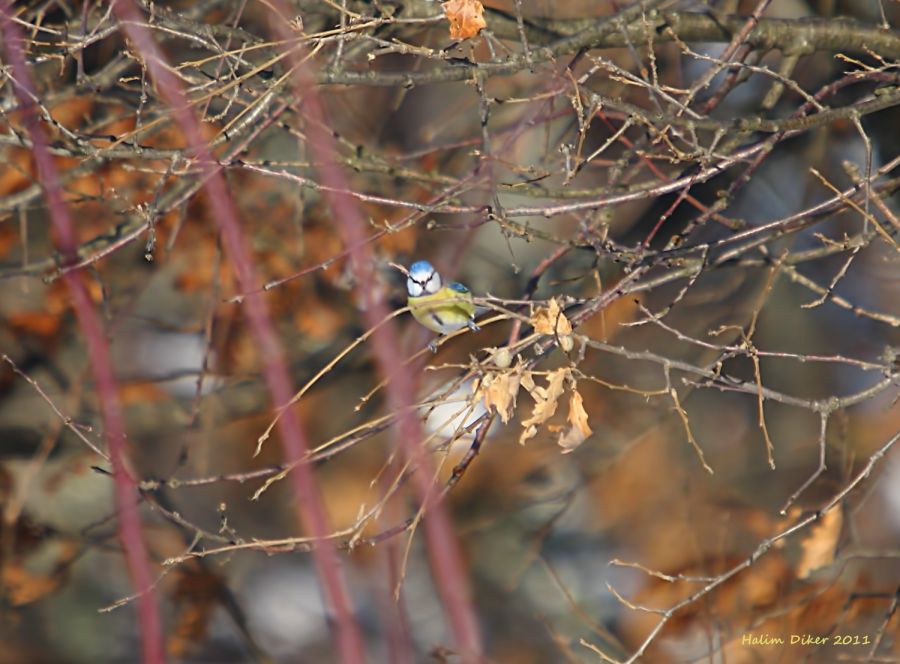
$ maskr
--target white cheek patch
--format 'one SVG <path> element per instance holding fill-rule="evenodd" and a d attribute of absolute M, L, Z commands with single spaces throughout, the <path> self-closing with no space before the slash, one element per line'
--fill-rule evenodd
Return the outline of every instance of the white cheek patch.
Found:
<path fill-rule="evenodd" d="M 436 293 L 440 290 L 442 285 L 440 276 L 436 271 L 432 270 L 427 273 L 423 271 L 415 272 L 410 274 L 407 280 L 407 292 L 410 297 L 419 297 Z"/>
<path fill-rule="evenodd" d="M 411 279 L 407 279 L 407 288 L 409 296 L 414 297 L 418 297 L 422 295 L 424 291 L 422 285 Z"/>
<path fill-rule="evenodd" d="M 429 293 L 429 294 L 433 294 L 440 290 L 441 285 L 440 283 L 440 279 L 437 273 L 432 273 L 428 279 L 425 284 L 425 291 Z"/>

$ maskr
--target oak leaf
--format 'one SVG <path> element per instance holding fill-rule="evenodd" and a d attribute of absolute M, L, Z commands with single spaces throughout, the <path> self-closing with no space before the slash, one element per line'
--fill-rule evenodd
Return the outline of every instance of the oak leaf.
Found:
<path fill-rule="evenodd" d="M 482 3 L 477 0 L 450 0 L 441 4 L 446 16 L 450 23 L 450 38 L 455 39 L 468 39 L 477 35 L 487 24 L 483 17 L 484 9 Z"/>

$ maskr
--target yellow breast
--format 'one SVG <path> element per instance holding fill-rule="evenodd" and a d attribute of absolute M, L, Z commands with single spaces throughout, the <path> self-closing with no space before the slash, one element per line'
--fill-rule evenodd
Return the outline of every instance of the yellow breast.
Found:
<path fill-rule="evenodd" d="M 434 294 L 408 298 L 408 305 L 412 314 L 416 320 L 429 329 L 440 334 L 448 334 L 468 325 L 470 321 L 474 319 L 476 309 L 469 294 L 445 286 Z"/>

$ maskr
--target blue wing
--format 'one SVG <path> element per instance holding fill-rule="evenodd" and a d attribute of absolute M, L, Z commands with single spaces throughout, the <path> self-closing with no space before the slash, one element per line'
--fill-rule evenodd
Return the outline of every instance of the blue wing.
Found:
<path fill-rule="evenodd" d="M 450 282 L 447 287 L 459 293 L 464 294 L 469 294 L 470 292 L 468 288 L 464 285 L 458 282 L 451 282 Z"/>

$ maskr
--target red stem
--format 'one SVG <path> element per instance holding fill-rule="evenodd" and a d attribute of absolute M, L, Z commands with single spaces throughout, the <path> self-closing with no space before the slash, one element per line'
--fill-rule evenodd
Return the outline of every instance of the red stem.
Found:
<path fill-rule="evenodd" d="M 143 661 L 147 664 L 162 664 L 165 660 L 160 619 L 150 560 L 143 539 L 137 499 L 136 482 L 130 471 L 126 451 L 124 423 L 106 337 L 103 325 L 93 305 L 81 272 L 64 273 L 63 278 L 72 298 L 72 303 L 87 346 L 89 359 L 97 390 L 114 482 L 116 512 L 118 516 L 118 536 L 123 548 L 131 582 L 138 595 L 137 599 Z M 32 142 L 32 153 L 46 197 L 50 216 L 57 238 L 56 242 L 66 264 L 77 261 L 77 240 L 71 216 L 63 199 L 58 172 L 48 149 L 48 144 L 38 119 L 36 101 L 38 97 L 29 73 L 22 48 L 22 35 L 13 20 L 12 8 L 10 0 L 0 0 L 0 16 L 5 54 L 14 76 L 12 84 L 21 105 L 22 118 Z"/>
<path fill-rule="evenodd" d="M 464 662 L 479 662 L 483 650 L 475 612 L 472 605 L 467 573 L 449 515 L 436 484 L 434 468 L 422 442 L 422 430 L 417 414 L 410 406 L 415 403 L 415 382 L 410 370 L 396 370 L 405 364 L 398 341 L 399 336 L 394 322 L 382 323 L 391 313 L 376 288 L 375 261 L 366 232 L 367 226 L 356 202 L 349 194 L 349 183 L 336 158 L 338 153 L 333 134 L 327 130 L 326 114 L 312 78 L 300 57 L 299 48 L 294 45 L 297 35 L 289 31 L 282 17 L 291 15 L 284 3 L 276 0 L 272 4 L 282 15 L 273 17 L 273 28 L 288 54 L 295 94 L 301 100 L 307 139 L 324 188 L 323 192 L 343 237 L 345 248 L 350 249 L 350 260 L 366 325 L 377 328 L 371 340 L 380 375 L 393 378 L 387 383 L 388 408 L 403 415 L 399 418 L 399 442 L 407 458 L 412 461 L 412 484 L 425 514 L 424 526 L 431 571 Z"/>
<path fill-rule="evenodd" d="M 163 100 L 169 105 L 202 174 L 212 216 L 218 227 L 241 289 L 245 294 L 245 313 L 261 357 L 263 374 L 274 403 L 278 405 L 289 403 L 293 392 L 282 350 L 264 302 L 257 290 L 257 280 L 250 255 L 245 245 L 239 218 L 217 164 L 204 139 L 201 124 L 191 110 L 180 81 L 167 66 L 164 55 L 152 37 L 140 12 L 131 0 L 119 0 L 113 6 L 125 32 L 142 58 Z M 290 475 L 296 501 L 298 522 L 320 541 L 312 550 L 326 604 L 334 619 L 335 638 L 342 660 L 349 663 L 365 662 L 363 641 L 353 610 L 333 543 L 328 537 L 330 532 L 323 503 L 310 464 L 303 460 Z M 306 458 L 309 447 L 299 419 L 293 409 L 287 409 L 277 423 L 287 463 Z"/>

